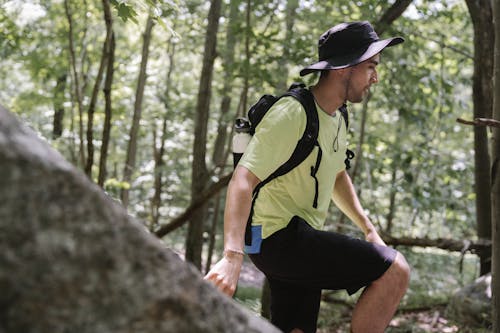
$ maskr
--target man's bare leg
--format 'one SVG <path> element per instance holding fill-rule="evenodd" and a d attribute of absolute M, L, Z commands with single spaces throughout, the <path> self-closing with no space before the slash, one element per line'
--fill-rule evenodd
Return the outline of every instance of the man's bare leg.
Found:
<path fill-rule="evenodd" d="M 351 323 L 351 333 L 383 333 L 385 329 L 389 324 L 398 306 L 408 287 L 410 274 L 410 269 L 403 255 L 398 253 L 393 263 L 385 273 L 381 277 L 366 288 L 354 308 Z"/>

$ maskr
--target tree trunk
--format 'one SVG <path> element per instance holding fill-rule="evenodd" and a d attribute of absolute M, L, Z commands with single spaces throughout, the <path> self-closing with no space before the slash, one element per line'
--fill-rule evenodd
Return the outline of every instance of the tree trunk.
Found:
<path fill-rule="evenodd" d="M 365 138 L 366 129 L 366 125 L 368 110 L 368 104 L 372 96 L 370 91 L 367 96 L 363 102 L 362 112 L 361 113 L 361 119 L 359 139 L 356 148 L 354 163 L 352 170 L 349 171 L 351 178 L 352 182 L 354 183 L 361 166 L 362 156 L 363 151 L 362 148 Z"/>
<path fill-rule="evenodd" d="M 206 33 L 203 62 L 196 108 L 195 123 L 192 170 L 191 185 L 191 194 L 192 202 L 196 201 L 199 196 L 205 189 L 208 183 L 208 173 L 205 160 L 206 156 L 207 128 L 211 94 L 212 73 L 216 54 L 217 34 L 221 8 L 221 0 L 212 0 L 208 16 L 208 23 Z M 204 208 L 194 213 L 188 225 L 188 233 L 186 239 L 186 259 L 190 261 L 201 271 L 201 256 L 203 241 L 204 218 L 205 219 Z"/>
<path fill-rule="evenodd" d="M 228 117 L 231 106 L 233 81 L 235 49 L 237 38 L 236 34 L 237 24 L 239 20 L 238 14 L 239 12 L 238 6 L 240 1 L 230 0 L 229 19 L 226 34 L 226 44 L 223 55 L 224 75 L 225 78 L 222 93 L 222 97 L 220 109 L 220 114 L 218 124 L 217 136 L 215 141 L 212 159 L 215 166 L 218 167 L 223 168 L 227 158 L 226 150 L 228 126 Z"/>
<path fill-rule="evenodd" d="M 250 60 L 251 56 L 250 51 L 250 36 L 252 36 L 251 17 L 251 6 L 252 2 L 251 0 L 247 0 L 246 7 L 246 15 L 245 38 L 245 44 L 244 48 L 245 52 L 244 68 L 243 69 L 244 79 L 243 90 L 240 97 L 240 102 L 238 110 L 238 116 L 245 114 L 248 107 L 248 92 L 249 88 L 250 68 Z"/>
<path fill-rule="evenodd" d="M 73 21 L 71 12 L 69 6 L 68 0 L 65 0 L 64 3 L 65 8 L 65 12 L 68 23 L 68 36 L 69 44 L 70 60 L 70 64 L 72 72 L 73 83 L 74 97 L 76 98 L 76 102 L 78 111 L 79 148 L 79 162 L 82 168 L 85 166 L 85 150 L 83 136 L 84 129 L 83 126 L 83 105 L 82 92 L 80 86 L 79 76 L 78 72 L 76 68 L 76 57 L 75 53 L 74 42 Z"/>
<path fill-rule="evenodd" d="M 142 112 L 142 103 L 147 75 L 146 70 L 149 57 L 149 48 L 154 21 L 152 16 L 150 15 L 147 20 L 145 31 L 143 34 L 143 39 L 142 56 L 135 98 L 133 118 L 129 136 L 129 141 L 124 169 L 123 172 L 123 182 L 130 183 L 135 166 L 139 128 Z M 122 204 L 127 208 L 129 201 L 129 188 L 124 188 L 121 192 L 121 196 Z"/>
<path fill-rule="evenodd" d="M 288 75 L 289 73 L 288 68 L 288 64 L 290 60 L 290 53 L 292 48 L 290 46 L 290 42 L 293 38 L 294 33 L 295 35 L 294 29 L 296 13 L 299 4 L 299 0 L 288 0 L 286 7 L 285 30 L 285 37 L 282 43 L 283 51 L 282 55 L 278 61 L 278 68 L 277 73 L 279 80 L 276 85 L 279 92 L 280 93 L 288 89 Z"/>
<path fill-rule="evenodd" d="M 473 107 L 474 118 L 489 118 L 491 114 L 493 99 L 492 90 L 493 57 L 494 39 L 494 30 L 492 18 L 492 9 L 490 1 L 466 0 L 474 28 L 474 63 L 473 86 Z M 491 239 L 491 208 L 490 189 L 491 185 L 490 181 L 490 161 L 487 132 L 487 128 L 479 126 L 474 126 L 474 133 L 475 190 L 476 194 L 476 221 L 478 238 Z M 490 272 L 491 268 L 491 253 L 479 253 L 480 261 L 480 276 Z"/>
<path fill-rule="evenodd" d="M 103 0 L 103 4 L 105 15 L 106 26 L 108 31 L 111 31 L 111 38 L 108 50 L 107 63 L 106 67 L 107 69 L 103 92 L 105 97 L 105 115 L 102 138 L 100 153 L 98 181 L 99 186 L 103 187 L 107 174 L 107 167 L 106 167 L 108 155 L 108 150 L 110 138 L 111 128 L 112 108 L 111 95 L 114 72 L 115 48 L 115 38 L 113 30 L 113 24 L 109 0 Z"/>
<path fill-rule="evenodd" d="M 104 18 L 106 26 L 106 36 L 103 45 L 101 58 L 90 101 L 87 114 L 87 159 L 85 167 L 85 172 L 90 179 L 92 179 L 92 169 L 94 162 L 94 136 L 93 130 L 95 109 L 100 88 L 106 67 L 109 63 L 108 58 L 110 55 L 111 42 L 113 33 L 109 8 L 109 2 L 106 0 L 102 1 L 103 6 Z"/>
<path fill-rule="evenodd" d="M 66 89 L 67 73 L 65 73 L 57 77 L 56 86 L 54 90 L 54 99 L 53 103 L 54 107 L 54 114 L 53 127 L 52 138 L 55 139 L 59 138 L 62 134 L 63 129 L 64 111 L 65 111 L 64 106 L 64 94 Z"/>
<path fill-rule="evenodd" d="M 214 207 L 214 212 L 213 214 L 209 237 L 209 243 L 206 263 L 205 266 L 205 275 L 209 272 L 212 262 L 212 258 L 215 248 L 216 241 L 217 225 L 220 218 L 221 203 L 222 199 L 221 193 L 218 193 L 213 203 Z"/>
<path fill-rule="evenodd" d="M 493 333 L 500 333 L 500 128 L 494 127 L 492 130 L 493 134 L 492 141 L 492 159 L 491 170 L 492 190 L 491 194 L 492 204 L 492 240 L 493 244 L 492 267 L 492 292 L 493 326 Z M 493 77 L 494 81 L 493 100 L 493 118 L 500 121 L 500 32 L 500 4 L 500 0 L 493 0 L 493 11 L 494 31 L 497 31 L 494 40 L 494 73 Z"/>
<path fill-rule="evenodd" d="M 153 152 L 155 164 L 154 169 L 154 194 L 150 201 L 151 209 L 151 214 L 150 229 L 153 230 L 158 226 L 160 217 L 159 210 L 161 206 L 161 197 L 163 185 L 163 168 L 164 164 L 163 159 L 165 152 L 165 142 L 168 134 L 167 127 L 168 120 L 170 113 L 170 108 L 169 104 L 170 98 L 171 76 L 174 68 L 175 50 L 175 43 L 172 37 L 168 44 L 167 51 L 169 62 L 168 68 L 165 81 L 165 92 L 161 99 L 165 108 L 160 136 L 160 147 L 157 148 L 156 138 L 153 143 Z"/>

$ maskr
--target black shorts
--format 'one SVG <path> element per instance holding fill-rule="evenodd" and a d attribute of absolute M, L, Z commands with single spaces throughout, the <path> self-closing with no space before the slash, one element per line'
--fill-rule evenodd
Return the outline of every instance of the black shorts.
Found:
<path fill-rule="evenodd" d="M 308 225 L 305 221 L 298 217 L 294 217 L 285 229 L 280 230 L 263 240 L 260 254 L 249 255 L 254 264 L 265 274 L 270 284 L 271 292 L 271 322 L 286 333 L 295 328 L 299 328 L 306 332 L 315 332 L 321 294 L 321 289 L 339 290 L 345 288 L 350 295 L 381 277 L 393 262 L 397 253 L 394 249 L 336 233 L 317 230 Z"/>

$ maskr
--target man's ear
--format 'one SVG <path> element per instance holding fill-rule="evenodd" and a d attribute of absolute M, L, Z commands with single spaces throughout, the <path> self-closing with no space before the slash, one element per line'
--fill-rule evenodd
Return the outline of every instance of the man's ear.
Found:
<path fill-rule="evenodd" d="M 320 77 L 321 80 L 331 80 L 329 79 L 336 80 L 342 79 L 346 77 L 348 77 L 347 76 L 351 69 L 349 68 L 342 68 L 344 69 L 340 69 L 330 70 L 326 71 L 326 74 L 321 73 L 323 74 Z"/>
<path fill-rule="evenodd" d="M 348 68 L 341 68 L 343 69 L 339 69 L 333 70 L 331 71 L 333 75 L 337 78 L 342 78 L 346 76 L 348 72 Z"/>

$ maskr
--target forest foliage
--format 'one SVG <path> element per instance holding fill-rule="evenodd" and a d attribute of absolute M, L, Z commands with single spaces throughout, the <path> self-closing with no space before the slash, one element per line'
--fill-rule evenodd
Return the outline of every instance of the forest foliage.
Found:
<path fill-rule="evenodd" d="M 191 179 L 195 112 L 202 67 L 209 1 L 193 0 L 180 1 L 68 0 L 2 0 L 0 8 L 0 102 L 20 117 L 69 160 L 83 170 L 88 152 L 89 109 L 94 88 L 98 88 L 93 115 L 91 143 L 95 148 L 89 176 L 97 183 L 100 170 L 99 162 L 106 117 L 105 73 L 98 79 L 106 36 L 103 4 L 112 5 L 114 45 L 113 79 L 109 96 L 111 101 L 110 138 L 103 189 L 118 201 L 124 189 L 129 191 L 128 213 L 139 217 L 154 232 L 183 212 L 191 200 L 191 184 L 198 181 L 213 182 L 233 170 L 228 156 L 232 120 L 265 93 L 278 93 L 293 82 L 302 81 L 308 85 L 314 84 L 316 77 L 299 78 L 298 73 L 302 67 L 315 61 L 317 37 L 326 29 L 342 21 L 366 20 L 376 23 L 392 3 L 378 0 L 222 1 L 217 38 L 217 49 L 212 80 L 207 135 L 207 180 Z M 385 28 L 382 37 L 396 35 L 405 37 L 405 44 L 383 52 L 378 81 L 367 104 L 350 105 L 350 149 L 357 150 L 355 183 L 364 207 L 378 227 L 393 236 L 466 239 L 476 239 L 473 132 L 469 127 L 458 124 L 456 118 L 470 119 L 472 114 L 473 29 L 465 1 L 416 0 L 411 3 L 401 17 Z M 135 163 L 130 180 L 124 180 L 124 169 L 140 84 L 141 64 L 144 60 L 143 46 L 148 20 L 151 24 L 151 35 L 141 103 Z M 206 251 L 211 230 L 210 222 L 215 214 L 217 247 L 221 247 L 222 201 L 210 206 L 207 212 L 204 238 Z M 357 233 L 350 221 L 339 223 L 339 211 L 332 205 L 326 228 Z M 168 246 L 184 252 L 183 238 L 186 231 L 184 227 L 163 237 Z M 55 132 L 57 113 L 62 114 L 59 134 Z M 229 112 L 222 113 L 224 103 L 229 103 Z M 70 52 L 70 42 L 74 49 L 74 64 Z M 218 138 L 223 140 L 223 150 L 219 148 Z M 77 93 L 81 95 L 79 111 Z M 362 146 L 357 146 L 363 135 Z"/>

